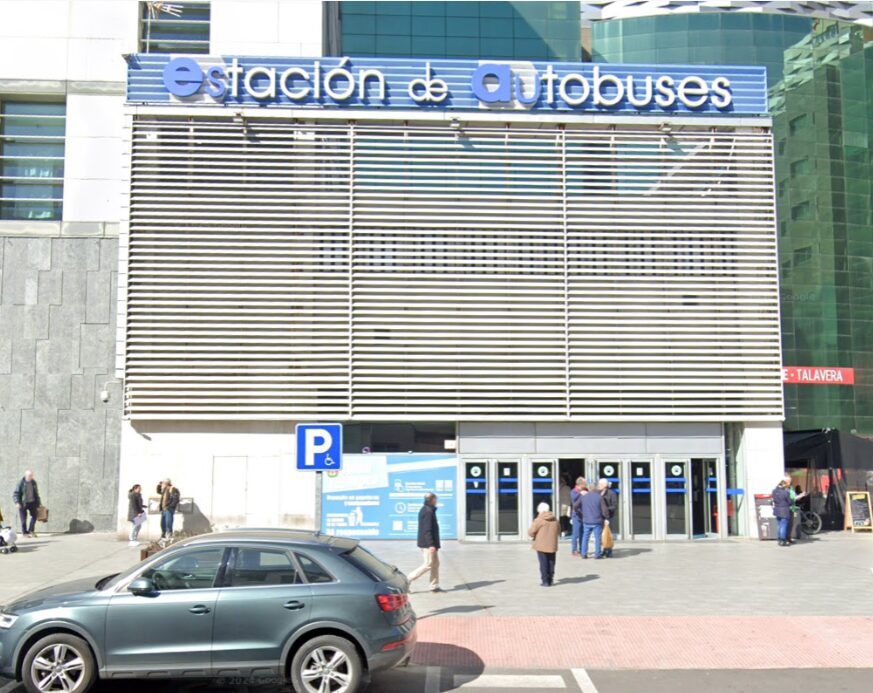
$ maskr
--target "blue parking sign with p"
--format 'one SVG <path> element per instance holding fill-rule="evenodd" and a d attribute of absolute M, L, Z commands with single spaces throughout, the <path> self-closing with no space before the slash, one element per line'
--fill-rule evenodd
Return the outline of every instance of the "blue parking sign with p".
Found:
<path fill-rule="evenodd" d="M 321 471 L 340 470 L 342 459 L 342 424 L 296 424 L 297 455 L 297 470 Z"/>

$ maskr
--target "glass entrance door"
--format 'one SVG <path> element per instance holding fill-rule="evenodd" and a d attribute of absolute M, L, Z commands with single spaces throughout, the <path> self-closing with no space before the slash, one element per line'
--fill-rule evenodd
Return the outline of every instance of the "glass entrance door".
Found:
<path fill-rule="evenodd" d="M 626 463 L 622 461 L 598 461 L 596 468 L 597 475 L 595 480 L 606 479 L 609 483 L 609 487 L 612 492 L 616 494 L 616 511 L 614 516 L 610 521 L 610 529 L 616 538 L 621 538 L 622 531 L 625 500 L 626 495 L 623 491 L 625 485 L 624 480 L 626 477 Z"/>
<path fill-rule="evenodd" d="M 630 473 L 628 488 L 629 494 L 627 502 L 629 507 L 629 521 L 628 534 L 635 538 L 651 537 L 653 533 L 652 461 L 629 461 Z"/>
<path fill-rule="evenodd" d="M 690 487 L 688 475 L 688 461 L 674 461 L 664 461 L 665 469 L 665 516 L 666 528 L 665 532 L 668 538 L 678 536 L 689 537 L 691 529 L 689 519 L 689 491 Z"/>
<path fill-rule="evenodd" d="M 550 509 L 558 517 L 560 513 L 555 501 L 557 488 L 554 469 L 555 463 L 551 461 L 532 461 L 532 477 L 531 492 L 532 496 L 531 511 L 532 518 L 536 517 L 538 505 L 543 502 L 548 504 Z"/>
<path fill-rule="evenodd" d="M 518 538 L 519 534 L 520 506 L 520 493 L 519 462 L 496 461 L 496 491 L 497 495 L 496 510 L 496 538 Z"/>
<path fill-rule="evenodd" d="M 521 509 L 520 484 L 520 462 L 516 460 L 505 461 L 493 460 L 467 460 L 464 464 L 464 503 L 462 535 L 467 540 L 496 540 L 517 539 L 520 535 Z"/>
<path fill-rule="evenodd" d="M 690 459 L 692 487 L 691 507 L 692 525 L 692 535 L 697 536 L 711 536 L 720 534 L 718 504 L 720 483 L 718 471 L 718 458 Z"/>
<path fill-rule="evenodd" d="M 489 489 L 491 481 L 491 461 L 469 461 L 465 463 L 465 506 L 463 536 L 469 539 L 488 539 L 489 523 L 488 519 L 490 506 L 489 497 Z"/>

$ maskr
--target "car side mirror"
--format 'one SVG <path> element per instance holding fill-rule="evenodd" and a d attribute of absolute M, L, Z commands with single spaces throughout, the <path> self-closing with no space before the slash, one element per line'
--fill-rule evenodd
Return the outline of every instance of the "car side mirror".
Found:
<path fill-rule="evenodd" d="M 137 596 L 141 596 L 155 593 L 157 591 L 154 582 L 148 578 L 140 577 L 131 582 L 128 587 L 128 591 Z"/>

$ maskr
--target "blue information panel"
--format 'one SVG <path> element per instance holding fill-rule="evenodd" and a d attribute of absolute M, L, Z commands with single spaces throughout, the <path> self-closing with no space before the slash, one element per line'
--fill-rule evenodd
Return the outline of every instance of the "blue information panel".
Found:
<path fill-rule="evenodd" d="M 418 515 L 425 493 L 432 492 L 438 495 L 438 517 L 441 539 L 456 539 L 456 498 L 457 456 L 440 454 L 396 455 L 346 455 L 345 466 L 340 473 L 329 472 L 323 476 L 321 530 L 326 533 L 357 538 L 384 539 L 417 539 Z"/>
<path fill-rule="evenodd" d="M 297 424 L 296 431 L 297 469 L 311 471 L 335 471 L 342 468 L 342 424 Z"/>

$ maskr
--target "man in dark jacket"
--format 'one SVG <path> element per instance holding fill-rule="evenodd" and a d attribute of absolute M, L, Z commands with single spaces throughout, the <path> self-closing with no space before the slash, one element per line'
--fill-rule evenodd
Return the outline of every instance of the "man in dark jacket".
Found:
<path fill-rule="evenodd" d="M 161 526 L 162 538 L 172 538 L 173 530 L 174 513 L 175 513 L 180 501 L 180 493 L 178 489 L 173 486 L 170 479 L 166 478 L 159 483 L 157 487 L 157 492 L 160 496 Z"/>
<path fill-rule="evenodd" d="M 41 503 L 38 487 L 31 470 L 27 470 L 16 486 L 13 493 L 13 501 L 18 509 L 22 530 L 22 534 L 26 537 L 36 537 L 35 526 L 37 518 L 37 511 Z M 30 516 L 30 521 L 28 526 L 27 517 L 28 512 Z"/>
<path fill-rule="evenodd" d="M 790 495 L 791 477 L 787 476 L 781 481 L 773 491 L 772 496 L 773 507 L 778 526 L 778 546 L 789 546 L 789 538 L 788 534 L 791 516 L 791 499 Z"/>
<path fill-rule="evenodd" d="M 424 503 L 419 513 L 418 524 L 418 538 L 417 545 L 422 550 L 423 564 L 407 577 L 410 583 L 428 572 L 430 573 L 430 591 L 435 592 L 442 592 L 439 583 L 439 559 L 438 552 L 441 547 L 438 521 L 436 516 L 437 504 L 437 496 L 431 492 L 424 496 Z"/>
<path fill-rule="evenodd" d="M 581 553 L 583 558 L 587 558 L 589 538 L 593 532 L 595 539 L 595 547 L 594 558 L 598 559 L 602 558 L 601 543 L 604 519 L 608 516 L 608 510 L 602 495 L 596 492 L 590 492 L 580 496 L 577 500 L 574 508 L 577 512 L 581 511 L 583 531 Z"/>

